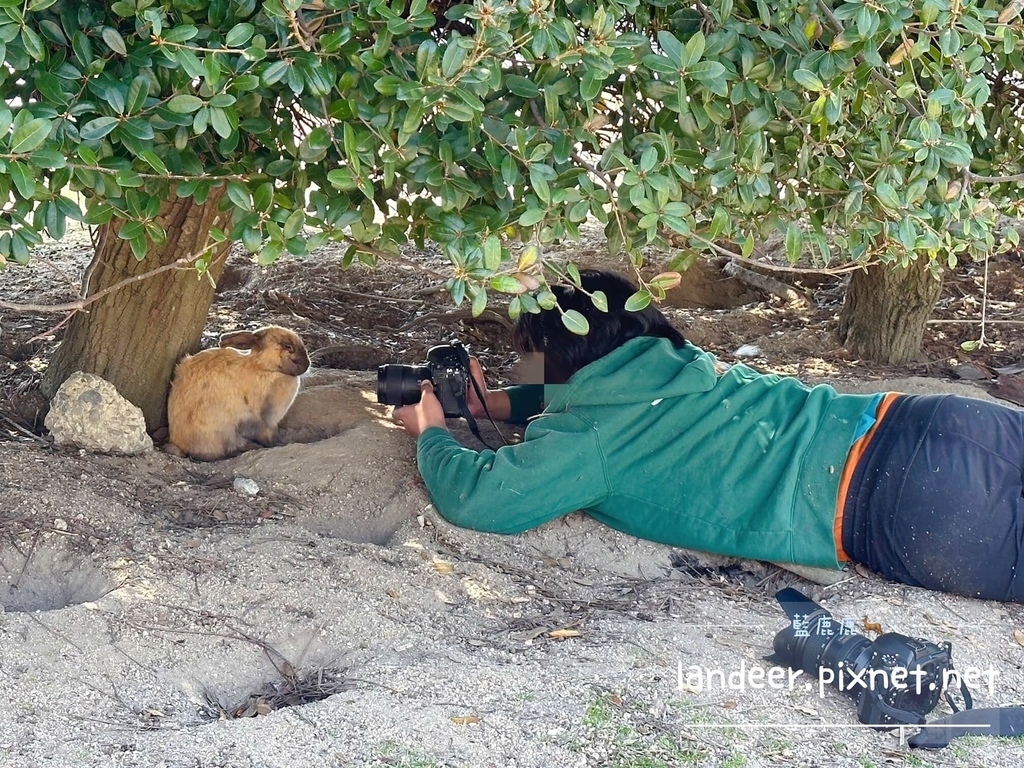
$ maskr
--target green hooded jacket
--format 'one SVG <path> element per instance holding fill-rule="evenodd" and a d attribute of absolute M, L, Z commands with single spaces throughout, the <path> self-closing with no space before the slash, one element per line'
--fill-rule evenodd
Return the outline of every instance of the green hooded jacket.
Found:
<path fill-rule="evenodd" d="M 861 419 L 877 401 L 877 395 L 839 395 L 828 385 L 808 387 L 794 378 L 764 375 L 738 363 L 719 375 L 714 357 L 689 343 L 677 349 L 666 339 L 639 336 L 577 372 L 566 385 L 546 387 L 547 408 L 527 426 L 523 443 L 482 452 L 463 447 L 444 429 L 433 427 L 422 432 L 417 447 L 418 467 L 438 512 L 456 526 L 513 535 L 580 508 L 605 525 L 635 536 L 675 546 L 731 556 L 839 568 L 833 530 L 842 471 Z"/>

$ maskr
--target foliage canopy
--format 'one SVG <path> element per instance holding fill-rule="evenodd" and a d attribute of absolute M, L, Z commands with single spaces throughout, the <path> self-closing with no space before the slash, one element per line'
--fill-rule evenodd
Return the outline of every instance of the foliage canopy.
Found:
<path fill-rule="evenodd" d="M 829 260 L 829 242 L 846 257 L 902 262 L 921 257 L 950 263 L 992 251 L 998 214 L 1019 212 L 1022 180 L 1021 119 L 1024 28 L 1018 4 L 956 0 L 795 0 L 701 3 L 672 0 L 486 0 L 446 7 L 432 0 L 117 0 L 0 0 L 0 50 L 3 54 L 0 118 L 0 262 L 25 262 L 43 233 L 60 239 L 70 218 L 98 225 L 119 219 L 119 233 L 140 257 L 169 238 L 156 219 L 161 201 L 174 194 L 204 201 L 215 186 L 228 185 L 221 205 L 232 206 L 232 227 L 210 237 L 238 239 L 265 264 L 287 252 L 304 257 L 332 237 L 350 242 L 349 257 L 373 262 L 409 240 L 438 242 L 451 262 L 452 296 L 483 311 L 488 289 L 513 294 L 512 314 L 554 304 L 546 280 L 574 278 L 545 268 L 543 247 L 575 236 L 588 216 L 603 222 L 613 250 L 634 255 L 646 244 L 669 245 L 686 258 L 728 240 L 749 255 L 756 239 L 781 230 L 791 259 L 807 248 Z M 634 299 L 639 307 L 673 281 L 664 275 Z M 517 259 L 508 252 L 511 238 L 530 244 Z"/>

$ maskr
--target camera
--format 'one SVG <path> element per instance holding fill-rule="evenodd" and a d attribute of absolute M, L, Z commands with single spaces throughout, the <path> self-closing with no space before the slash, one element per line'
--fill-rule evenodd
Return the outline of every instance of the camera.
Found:
<path fill-rule="evenodd" d="M 467 414 L 466 393 L 470 379 L 468 350 L 459 342 L 455 341 L 449 344 L 434 346 L 427 351 L 425 365 L 386 364 L 379 366 L 377 380 L 377 401 L 383 405 L 403 406 L 417 403 L 421 399 L 420 384 L 424 379 L 431 380 L 436 395 L 441 404 L 446 418 L 457 418 Z"/>
<path fill-rule="evenodd" d="M 902 724 L 923 724 L 927 713 L 936 706 L 948 681 L 955 678 L 951 658 L 952 648 L 949 642 L 938 644 L 896 633 L 884 633 L 873 641 L 852 631 L 844 633 L 830 612 L 791 587 L 777 593 L 776 598 L 792 622 L 774 637 L 774 652 L 766 661 L 801 670 L 847 694 L 856 702 L 859 721 L 882 730 Z"/>

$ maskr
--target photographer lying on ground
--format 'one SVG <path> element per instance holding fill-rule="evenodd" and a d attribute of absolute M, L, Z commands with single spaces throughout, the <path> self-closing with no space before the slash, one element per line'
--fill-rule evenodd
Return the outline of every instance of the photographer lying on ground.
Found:
<path fill-rule="evenodd" d="M 637 313 L 623 309 L 635 286 L 615 274 L 588 270 L 581 275 L 583 291 L 554 287 L 561 309 L 576 309 L 589 320 L 590 334 L 581 337 L 565 329 L 557 309 L 520 316 L 513 338 L 520 353 L 542 355 L 548 387 L 542 413 L 538 386 L 485 391 L 479 362 L 471 365 L 494 417 L 521 422 L 534 413 L 522 444 L 482 452 L 463 447 L 446 430 L 442 408 L 425 380 L 420 402 L 397 409 L 394 416 L 417 441 L 418 467 L 439 513 L 455 525 L 496 533 L 515 534 L 581 508 L 604 524 L 641 538 L 730 556 L 836 568 L 851 559 L 901 583 L 989 599 L 1024 602 L 1024 412 L 981 400 L 948 395 L 842 395 L 825 385 L 810 388 L 793 378 L 763 375 L 740 363 L 726 369 L 714 357 L 689 343 L 653 305 Z M 585 293 L 605 292 L 610 311 L 599 312 Z M 470 386 L 469 401 L 479 415 L 483 411 Z"/>

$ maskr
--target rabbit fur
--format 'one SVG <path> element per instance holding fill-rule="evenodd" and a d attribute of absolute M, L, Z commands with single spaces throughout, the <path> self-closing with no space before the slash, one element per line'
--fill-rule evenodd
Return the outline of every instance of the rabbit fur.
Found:
<path fill-rule="evenodd" d="M 306 349 L 300 337 L 289 329 L 271 325 L 252 331 L 233 332 L 221 336 L 218 348 L 208 349 L 182 359 L 176 366 L 168 402 L 169 439 L 165 449 L 168 453 L 204 461 L 211 461 L 239 454 L 245 451 L 274 444 L 278 426 L 295 399 L 299 388 L 300 376 L 308 370 L 310 363 Z"/>

